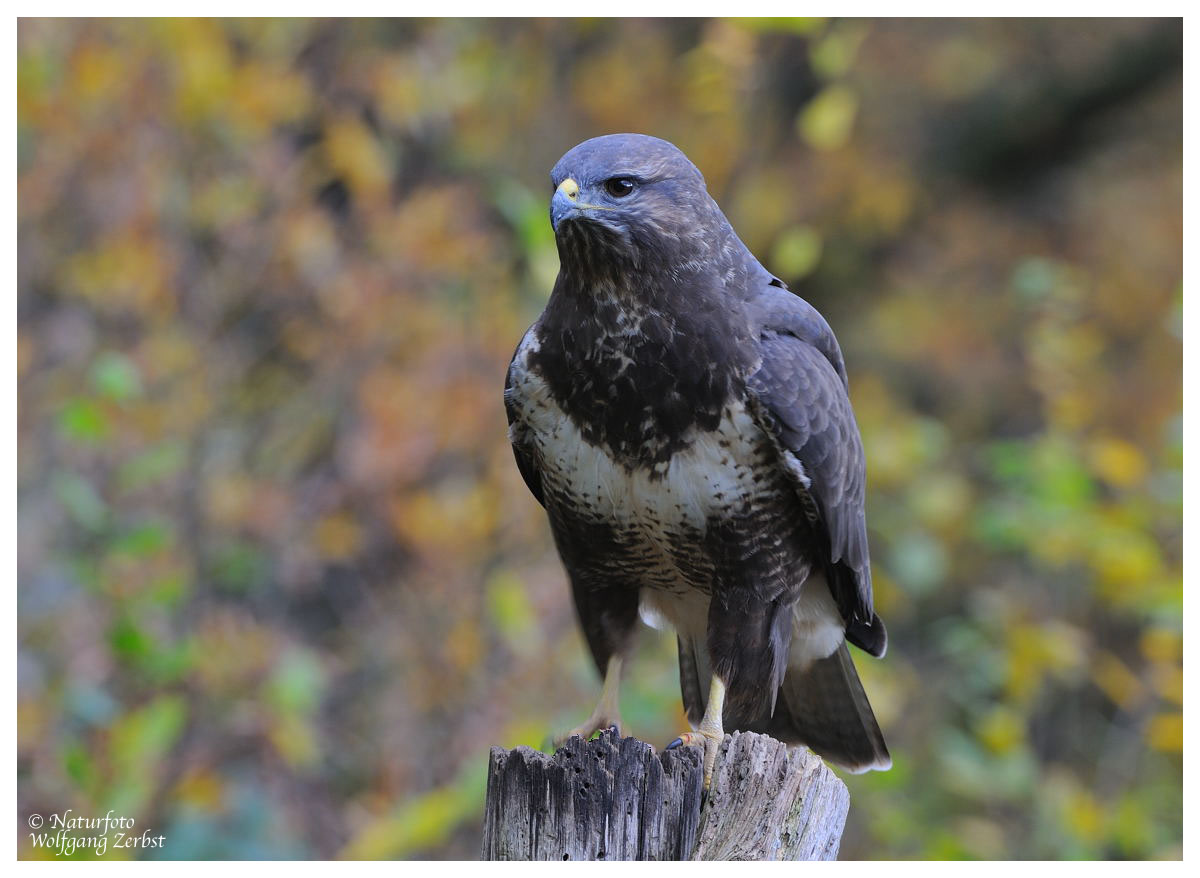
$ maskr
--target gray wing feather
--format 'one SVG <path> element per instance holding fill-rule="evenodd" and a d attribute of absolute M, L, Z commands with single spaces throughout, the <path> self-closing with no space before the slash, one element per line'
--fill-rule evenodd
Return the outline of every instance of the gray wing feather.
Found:
<path fill-rule="evenodd" d="M 848 623 L 856 621 L 870 628 L 877 618 L 874 614 L 865 515 L 865 459 L 859 431 L 850 403 L 841 351 L 827 323 L 810 305 L 787 291 L 773 288 L 759 300 L 759 342 L 761 365 L 748 381 L 760 427 L 773 436 L 801 495 L 827 533 L 832 592 Z M 800 466 L 789 465 L 789 453 Z"/>

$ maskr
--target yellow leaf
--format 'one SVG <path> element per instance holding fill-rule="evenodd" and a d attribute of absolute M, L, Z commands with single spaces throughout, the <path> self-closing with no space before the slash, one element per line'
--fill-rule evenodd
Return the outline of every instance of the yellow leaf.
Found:
<path fill-rule="evenodd" d="M 1007 690 L 1014 698 L 1023 699 L 1034 696 L 1048 672 L 1060 678 L 1068 678 L 1085 664 L 1086 646 L 1079 630 L 1063 623 L 1049 622 L 1041 625 L 1027 624 L 1013 626 L 1009 633 Z"/>
<path fill-rule="evenodd" d="M 317 523 L 314 534 L 314 539 L 317 549 L 324 558 L 335 560 L 344 560 L 351 557 L 357 553 L 362 543 L 362 535 L 360 527 L 353 517 L 345 513 L 334 513 L 323 518 Z"/>
<path fill-rule="evenodd" d="M 1164 713 L 1156 716 L 1151 720 L 1147 732 L 1147 740 L 1151 747 L 1159 750 L 1171 752 L 1182 752 L 1183 746 L 1183 713 Z"/>
<path fill-rule="evenodd" d="M 194 771 L 189 771 L 177 784 L 174 790 L 174 797 L 177 801 L 197 810 L 209 812 L 219 811 L 223 806 L 223 785 L 219 776 L 209 770 L 201 769 Z"/>
<path fill-rule="evenodd" d="M 1105 585 L 1124 588 L 1143 589 L 1150 583 L 1160 577 L 1162 568 L 1159 543 L 1144 531 L 1129 529 L 1114 529 L 1091 547 L 1089 562 Z"/>
<path fill-rule="evenodd" d="M 311 109 L 313 98 L 306 78 L 299 73 L 258 62 L 249 62 L 237 70 L 233 96 L 229 109 L 232 120 L 250 137 L 264 137 L 274 126 L 299 119 Z"/>
<path fill-rule="evenodd" d="M 1093 660 L 1092 679 L 1116 705 L 1125 710 L 1131 709 L 1145 694 L 1143 684 L 1126 666 L 1120 659 L 1108 652 L 1102 652 Z"/>
<path fill-rule="evenodd" d="M 1094 472 L 1115 487 L 1124 488 L 1134 487 L 1143 481 L 1147 473 L 1148 465 L 1143 454 L 1136 446 L 1122 439 L 1108 437 L 1095 440 L 1088 447 L 1088 458 Z"/>
<path fill-rule="evenodd" d="M 1087 840 L 1096 840 L 1102 836 L 1104 829 L 1104 811 L 1091 795 L 1085 789 L 1075 789 L 1066 801 L 1065 820 L 1067 825 L 1077 837 Z"/>
<path fill-rule="evenodd" d="M 127 54 L 115 49 L 92 44 L 83 46 L 73 60 L 73 71 L 76 89 L 80 97 L 90 103 L 103 102 L 115 92 L 126 79 L 128 71 L 127 63 L 128 59 Z"/>
<path fill-rule="evenodd" d="M 317 762 L 320 752 L 318 744 L 310 724 L 304 719 L 293 714 L 283 714 L 274 718 L 268 732 L 268 738 L 282 758 L 291 766 L 299 768 L 310 767 Z"/>
<path fill-rule="evenodd" d="M 1001 754 L 1012 751 L 1023 742 L 1025 735 L 1024 726 L 1019 716 L 1009 707 L 999 705 L 990 711 L 978 728 L 978 737 L 991 751 Z"/>
<path fill-rule="evenodd" d="M 381 145 L 366 126 L 354 119 L 343 117 L 330 125 L 326 132 L 325 149 L 331 168 L 339 175 L 347 179 L 351 188 L 361 197 L 385 193 L 390 184 L 391 176 L 388 160 Z"/>
<path fill-rule="evenodd" d="M 1149 629 L 1142 634 L 1140 642 L 1141 651 L 1150 661 L 1161 662 L 1174 662 L 1182 657 L 1182 638 L 1178 631 L 1167 628 L 1156 627 Z"/>
<path fill-rule="evenodd" d="M 176 82 L 176 100 L 180 111 L 186 119 L 197 121 L 225 111 L 231 96 L 234 83 L 233 60 L 227 40 L 218 23 L 203 19 L 177 19 L 168 25 L 174 37 L 170 61 L 175 66 Z"/>
<path fill-rule="evenodd" d="M 1152 672 L 1152 679 L 1154 687 L 1161 697 L 1178 705 L 1183 706 L 1183 672 L 1179 666 L 1157 665 Z"/>

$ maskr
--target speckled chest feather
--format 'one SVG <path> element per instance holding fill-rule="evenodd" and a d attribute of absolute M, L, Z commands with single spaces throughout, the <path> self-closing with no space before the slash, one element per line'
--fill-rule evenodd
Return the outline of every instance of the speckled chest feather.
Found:
<path fill-rule="evenodd" d="M 686 319 L 648 307 L 630 307 L 598 296 L 587 304 L 592 313 L 579 313 L 573 302 L 562 302 L 557 310 L 569 313 L 550 313 L 538 331 L 538 345 L 529 352 L 528 367 L 544 381 L 558 406 L 577 426 L 583 439 L 606 449 L 619 464 L 631 469 L 661 464 L 683 448 L 693 433 L 716 430 L 727 402 L 743 389 L 738 360 L 720 348 L 721 334 L 686 325 Z"/>
<path fill-rule="evenodd" d="M 758 428 L 741 397 L 729 394 L 730 376 L 720 399 L 711 387 L 706 405 L 674 406 L 679 380 L 665 368 L 640 367 L 628 349 L 612 341 L 616 368 L 604 367 L 604 359 L 579 357 L 568 373 L 576 382 L 565 390 L 554 369 L 570 356 L 546 357 L 545 341 L 531 331 L 514 360 L 511 400 L 517 415 L 516 425 L 536 453 L 546 504 L 561 553 L 576 560 L 576 576 L 673 592 L 709 592 L 724 568 L 738 567 L 743 575 L 753 568 L 768 578 L 804 578 L 803 561 L 792 548 L 799 514 L 780 520 L 778 513 L 796 505 L 794 490 L 771 463 L 775 452 L 768 437 Z M 644 319 L 638 336 L 646 335 Z"/>

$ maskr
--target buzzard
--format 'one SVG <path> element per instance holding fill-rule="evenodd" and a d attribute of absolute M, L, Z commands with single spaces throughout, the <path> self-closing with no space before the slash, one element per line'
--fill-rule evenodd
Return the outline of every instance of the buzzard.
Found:
<path fill-rule="evenodd" d="M 670 623 L 677 633 L 682 700 L 693 729 L 671 743 L 703 746 L 706 788 L 725 728 L 764 732 L 788 743 L 801 743 L 851 772 L 890 768 L 890 757 L 845 642 L 878 657 L 886 652 L 886 628 L 874 611 L 864 510 L 865 461 L 839 345 L 824 317 L 757 262 L 708 193 L 703 176 L 676 146 L 652 136 L 619 134 L 586 140 L 566 153 L 553 169 L 550 214 L 562 266 L 545 310 L 521 340 L 506 375 L 505 402 L 516 463 L 532 494 L 544 507 L 569 580 L 580 625 L 604 684 L 596 710 L 568 736 L 619 725 L 618 687 L 639 619 Z"/>

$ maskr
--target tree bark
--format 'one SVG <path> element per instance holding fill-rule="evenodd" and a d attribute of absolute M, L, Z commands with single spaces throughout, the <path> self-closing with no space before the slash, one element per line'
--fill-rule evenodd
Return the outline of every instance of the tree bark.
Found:
<path fill-rule="evenodd" d="M 849 804 L 848 789 L 819 758 L 803 747 L 789 747 L 765 735 L 735 732 L 724 739 L 716 761 L 711 793 L 702 796 L 701 751 L 692 747 L 658 753 L 647 743 L 606 732 L 588 743 L 576 736 L 550 757 L 528 747 L 491 749 L 482 850 L 484 860 L 836 860 Z"/>

